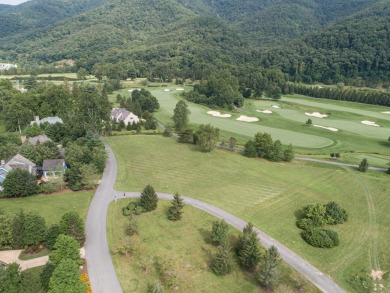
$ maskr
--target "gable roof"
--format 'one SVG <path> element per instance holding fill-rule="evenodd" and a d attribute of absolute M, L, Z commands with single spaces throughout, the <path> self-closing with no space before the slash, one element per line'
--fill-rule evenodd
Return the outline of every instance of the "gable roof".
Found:
<path fill-rule="evenodd" d="M 131 114 L 131 112 L 123 108 L 113 108 L 111 112 L 111 116 L 116 119 L 119 120 L 123 120 Z"/>
<path fill-rule="evenodd" d="M 44 160 L 43 163 L 42 170 L 45 171 L 60 170 L 58 169 L 62 170 L 63 166 L 64 168 L 65 163 L 64 159 L 46 159 L 48 160 Z"/>
<path fill-rule="evenodd" d="M 28 142 L 33 145 L 36 145 L 38 142 L 38 140 L 41 144 L 47 141 L 53 141 L 44 134 L 42 134 L 34 137 L 32 137 L 28 138 Z"/>
<path fill-rule="evenodd" d="M 3 168 L 8 171 L 14 170 L 18 168 L 23 169 L 25 169 L 29 171 L 36 166 L 35 164 L 26 158 L 19 154 L 17 154 L 12 158 L 6 162 L 6 164 L 1 168 Z"/>

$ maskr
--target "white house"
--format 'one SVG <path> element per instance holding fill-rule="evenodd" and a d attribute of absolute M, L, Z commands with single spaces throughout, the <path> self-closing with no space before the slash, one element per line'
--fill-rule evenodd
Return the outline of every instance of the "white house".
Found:
<path fill-rule="evenodd" d="M 16 64 L 0 63 L 0 71 L 3 70 L 9 70 L 11 68 L 17 68 L 17 65 Z"/>
<path fill-rule="evenodd" d="M 134 123 L 139 123 L 139 117 L 131 112 L 123 108 L 113 108 L 111 112 L 110 118 L 116 122 L 117 123 L 121 122 L 119 121 L 124 121 L 125 125 L 128 125 L 129 123 L 133 124 Z"/>

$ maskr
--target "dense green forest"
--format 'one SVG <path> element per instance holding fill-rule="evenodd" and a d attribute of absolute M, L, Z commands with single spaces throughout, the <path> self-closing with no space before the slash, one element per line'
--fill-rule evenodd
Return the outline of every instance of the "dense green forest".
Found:
<path fill-rule="evenodd" d="M 13 6 L 10 5 L 0 4 L 0 13 L 9 9 Z"/>
<path fill-rule="evenodd" d="M 28 67 L 51 63 L 65 59 L 76 59 L 76 70 L 81 67 L 91 72 L 96 64 L 113 64 L 122 63 L 131 68 L 137 76 L 146 76 L 150 79 L 170 79 L 177 77 L 204 79 L 217 70 L 227 70 L 236 76 L 244 68 L 280 68 L 288 80 L 307 83 L 320 82 L 328 83 L 339 82 L 361 85 L 369 83 L 376 85 L 383 81 L 388 81 L 390 76 L 389 36 L 390 4 L 383 0 L 331 0 L 327 1 L 311 0 L 247 0 L 238 2 L 233 0 L 220 1 L 204 0 L 135 0 L 63 1 L 35 0 L 3 12 L 0 21 L 0 60 L 17 63 L 21 66 Z M 12 15 L 18 15 L 14 20 L 6 21 Z"/>

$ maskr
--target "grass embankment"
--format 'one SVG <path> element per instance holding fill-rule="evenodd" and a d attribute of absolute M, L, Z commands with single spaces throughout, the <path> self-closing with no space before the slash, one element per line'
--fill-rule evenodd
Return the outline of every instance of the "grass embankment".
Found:
<path fill-rule="evenodd" d="M 231 136 L 236 137 L 242 144 L 258 132 L 268 132 L 276 139 L 280 140 L 285 144 L 292 143 L 300 153 L 311 154 L 316 153 L 343 152 L 351 152 L 380 153 L 390 155 L 390 150 L 387 140 L 390 129 L 390 115 L 382 113 L 390 108 L 350 102 L 317 99 L 296 95 L 288 95 L 278 101 L 260 100 L 247 100 L 243 108 L 231 112 L 225 111 L 221 112 L 231 114 L 232 118 L 221 118 L 213 117 L 207 114 L 209 108 L 192 103 L 188 103 L 191 112 L 190 121 L 194 126 L 204 123 L 209 123 L 221 129 L 221 136 L 227 139 Z M 177 102 L 179 93 L 172 88 L 172 92 L 165 92 L 160 88 L 151 91 L 159 100 L 161 108 L 155 115 L 163 124 L 172 124 L 170 117 Z M 321 128 L 305 126 L 305 122 L 310 118 L 313 124 L 340 129 L 337 133 Z M 235 121 L 241 115 L 260 118 L 260 121 L 251 123 Z M 320 112 L 329 116 L 325 118 L 316 118 L 305 115 L 306 112 Z M 380 127 L 367 126 L 362 124 L 363 119 L 378 123 Z M 272 114 L 260 113 L 256 110 L 272 110 Z M 275 109 L 272 105 L 280 107 Z"/>
<path fill-rule="evenodd" d="M 116 187 L 119 190 L 141 191 L 146 184 L 152 184 L 157 191 L 170 193 L 179 192 L 184 195 L 202 200 L 225 209 L 231 213 L 253 223 L 259 228 L 287 246 L 324 272 L 328 274 L 349 291 L 353 291 L 346 280 L 362 269 L 369 270 L 372 258 L 379 257 L 382 270 L 387 271 L 390 266 L 390 255 L 388 251 L 388 243 L 390 239 L 390 219 L 387 212 L 390 207 L 388 196 L 390 184 L 388 175 L 377 172 L 360 173 L 334 166 L 300 162 L 284 163 L 273 163 L 257 159 L 250 159 L 228 151 L 218 150 L 211 153 L 201 153 L 192 146 L 177 144 L 175 140 L 156 136 L 138 136 L 134 137 L 113 137 L 107 139 L 118 158 L 118 176 Z M 333 228 L 341 235 L 341 246 L 331 249 L 320 249 L 309 246 L 300 237 L 299 230 L 295 225 L 295 212 L 308 204 L 336 201 L 350 213 L 349 222 Z M 373 202 L 371 209 L 367 205 L 367 201 Z M 372 222 L 373 216 L 377 220 Z"/>
<path fill-rule="evenodd" d="M 23 198 L 5 198 L 0 200 L 0 210 L 4 212 L 17 213 L 22 209 L 26 212 L 35 212 L 44 217 L 48 226 L 59 222 L 63 214 L 70 211 L 77 211 L 83 219 L 85 219 L 88 211 L 89 205 L 95 191 L 89 191 L 87 192 L 71 192 L 49 195 L 36 195 Z"/>
<path fill-rule="evenodd" d="M 159 278 L 159 273 L 154 263 L 156 257 L 166 260 L 172 260 L 173 266 L 179 281 L 179 292 L 262 292 L 252 274 L 243 273 L 236 264 L 232 273 L 223 277 L 219 277 L 213 274 L 209 267 L 210 257 L 216 252 L 216 248 L 210 242 L 211 222 L 217 219 L 193 207 L 185 206 L 182 220 L 175 222 L 167 220 L 166 210 L 169 205 L 169 201 L 160 201 L 157 210 L 136 217 L 139 229 L 139 235 L 132 236 L 131 240 L 124 232 L 130 218 L 122 216 L 121 210 L 131 200 L 121 200 L 116 203 L 112 203 L 109 208 L 107 225 L 108 229 L 108 240 L 114 265 L 119 279 L 124 292 L 146 292 L 148 284 L 154 284 Z M 122 256 L 115 252 L 122 245 L 129 242 L 136 243 L 136 249 L 133 256 Z M 291 276 L 298 275 L 285 265 L 281 270 L 283 282 L 293 287 Z M 144 261 L 148 259 L 147 272 L 144 272 L 140 265 L 140 259 Z M 237 235 L 238 231 L 231 227 L 229 232 L 233 235 Z M 311 285 L 306 292 L 318 292 Z"/>

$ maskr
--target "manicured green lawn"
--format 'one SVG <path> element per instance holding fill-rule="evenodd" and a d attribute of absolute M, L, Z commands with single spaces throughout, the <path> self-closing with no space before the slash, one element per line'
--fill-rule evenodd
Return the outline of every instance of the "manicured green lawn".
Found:
<path fill-rule="evenodd" d="M 22 209 L 26 212 L 36 212 L 45 218 L 47 225 L 58 223 L 64 213 L 71 211 L 77 211 L 85 220 L 89 206 L 89 205 L 94 193 L 92 190 L 87 192 L 70 192 L 51 195 L 38 195 L 22 198 L 8 198 L 0 200 L 0 210 L 5 212 L 16 213 Z"/>
<path fill-rule="evenodd" d="M 130 237 L 125 235 L 124 231 L 129 219 L 121 214 L 121 210 L 131 200 L 121 200 L 116 203 L 112 203 L 109 208 L 107 227 L 108 227 L 108 240 L 115 268 L 124 292 L 146 292 L 148 284 L 152 284 L 159 280 L 159 275 L 153 260 L 157 257 L 165 260 L 170 259 L 179 279 L 180 292 L 262 292 L 251 274 L 244 273 L 235 265 L 234 270 L 230 275 L 223 277 L 216 277 L 209 268 L 210 257 L 217 249 L 209 243 L 211 224 L 216 218 L 192 207 L 186 205 L 182 221 L 175 222 L 169 221 L 166 215 L 166 210 L 169 205 L 169 201 L 160 201 L 157 210 L 137 217 L 139 231 L 139 235 Z M 136 249 L 133 256 L 122 256 L 114 252 L 125 243 L 135 243 Z M 287 267 L 282 268 L 282 281 L 291 284 L 291 275 L 297 274 Z M 148 273 L 143 272 L 139 261 L 149 257 Z M 233 235 L 237 235 L 238 231 L 231 227 L 229 232 Z M 317 292 L 313 287 L 309 286 L 307 292 Z"/>
<path fill-rule="evenodd" d="M 285 163 L 273 163 L 263 160 L 246 158 L 238 154 L 223 150 L 217 150 L 211 153 L 202 153 L 196 150 L 194 146 L 178 144 L 175 140 L 156 136 L 131 136 L 127 137 L 112 137 L 107 139 L 116 154 L 118 161 L 118 177 L 116 185 L 117 190 L 141 191 L 145 185 L 152 184 L 157 191 L 173 193 L 178 191 L 184 195 L 202 200 L 225 209 L 233 214 L 253 223 L 259 228 L 287 246 L 336 280 L 346 289 L 351 290 L 347 281 L 354 274 L 362 269 L 370 270 L 370 263 L 377 257 L 383 270 L 387 271 L 390 265 L 390 254 L 388 248 L 390 237 L 390 225 L 388 191 L 390 186 L 389 175 L 376 172 L 369 172 L 364 174 L 334 166 L 320 164 L 299 162 Z M 332 249 L 319 249 L 309 246 L 300 238 L 299 230 L 295 225 L 295 212 L 308 204 L 329 202 L 336 201 L 350 213 L 350 220 L 344 225 L 333 227 L 340 234 L 341 240 L 340 246 Z M 368 209 L 367 202 L 373 203 Z"/>
<path fill-rule="evenodd" d="M 312 98 L 296 95 L 288 95 L 278 101 L 260 100 L 246 100 L 243 109 L 232 111 L 220 111 L 232 114 L 232 118 L 223 118 L 213 117 L 207 114 L 210 109 L 206 107 L 188 102 L 191 113 L 190 120 L 191 125 L 195 127 L 203 123 L 210 123 L 221 130 L 221 138 L 228 140 L 230 136 L 235 136 L 242 145 L 257 132 L 268 132 L 276 139 L 280 140 L 285 144 L 292 143 L 301 154 L 317 154 L 335 152 L 355 151 L 364 152 L 379 152 L 390 156 L 390 148 L 385 144 L 390 132 L 390 115 L 380 112 L 389 111 L 388 107 L 375 106 L 356 103 Z M 165 92 L 163 88 L 157 88 L 151 91 L 159 100 L 161 107 L 159 111 L 154 116 L 164 124 L 170 124 L 174 108 L 179 98 L 179 93 L 174 86 L 170 86 L 171 92 Z M 313 124 L 340 129 L 337 133 L 325 129 L 314 127 L 308 127 L 304 124 L 309 118 L 313 120 Z M 235 121 L 241 115 L 260 118 L 260 121 L 251 123 Z M 322 119 L 306 116 L 305 112 L 320 112 L 330 116 Z M 364 119 L 378 123 L 381 127 L 368 126 L 361 123 Z M 260 113 L 256 110 L 272 110 L 272 114 Z M 271 106 L 280 106 L 279 110 Z M 192 88 L 187 86 L 186 90 Z"/>

